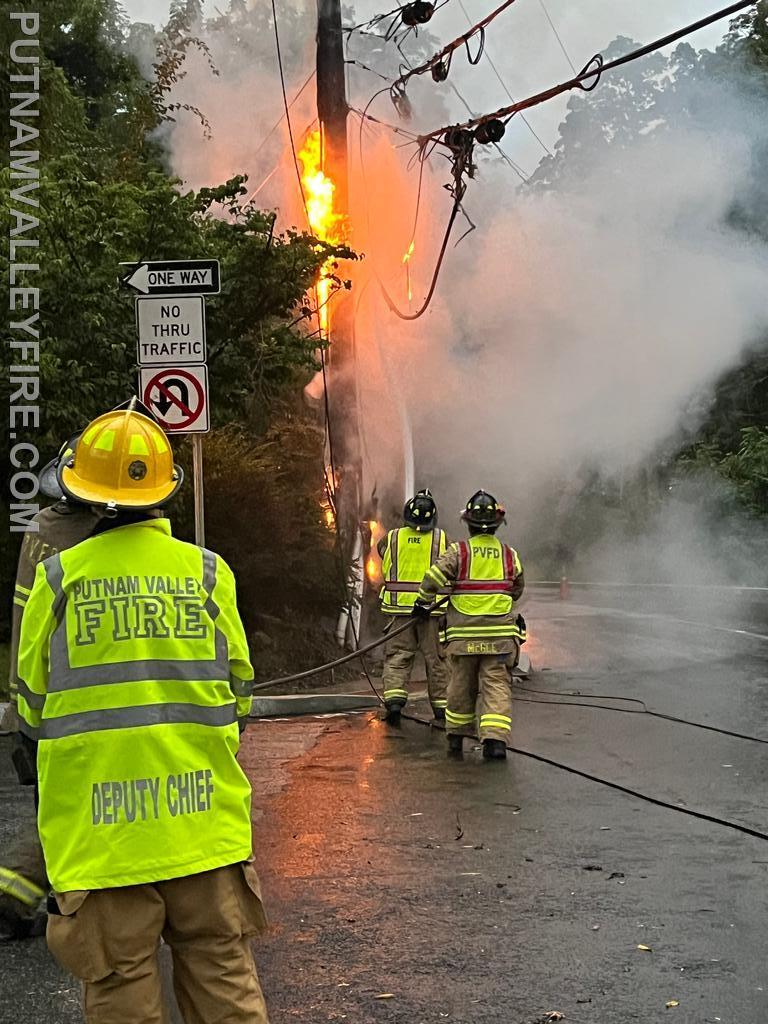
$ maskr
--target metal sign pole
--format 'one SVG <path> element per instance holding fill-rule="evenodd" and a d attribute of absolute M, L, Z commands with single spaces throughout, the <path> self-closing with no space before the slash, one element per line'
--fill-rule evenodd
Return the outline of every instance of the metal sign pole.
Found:
<path fill-rule="evenodd" d="M 202 454 L 202 437 L 199 433 L 192 436 L 193 460 L 193 474 L 195 517 L 195 543 L 201 547 L 205 546 L 204 497 L 203 459 Z"/>

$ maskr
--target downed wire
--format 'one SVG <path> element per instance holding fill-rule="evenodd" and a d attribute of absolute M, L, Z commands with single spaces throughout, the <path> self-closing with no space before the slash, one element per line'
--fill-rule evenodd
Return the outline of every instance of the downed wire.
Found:
<path fill-rule="evenodd" d="M 672 803 L 631 788 L 533 752 L 507 745 L 507 749 L 513 753 L 523 756 L 601 785 L 655 806 L 671 810 L 681 814 L 724 827 L 758 839 L 768 841 L 768 833 L 750 827 L 745 825 Z M 442 724 L 429 721 L 404 713 L 402 717 L 429 727 L 444 729 Z"/>
<path fill-rule="evenodd" d="M 540 700 L 513 694 L 513 699 L 521 703 L 532 703 L 540 705 L 569 706 L 581 707 L 627 714 L 644 715 L 704 730 L 739 739 L 762 744 L 768 744 L 768 740 L 750 734 L 746 734 L 667 714 L 650 710 L 643 700 L 622 696 L 586 693 L 577 693 L 532 689 L 524 686 L 520 691 L 525 694 L 535 693 L 559 697 L 584 697 L 584 701 L 568 700 Z M 607 700 L 628 702 L 641 705 L 640 710 L 610 706 L 605 704 L 587 703 L 588 700 Z"/>
<path fill-rule="evenodd" d="M 596 87 L 603 73 L 645 56 L 694 32 L 755 4 L 756 0 L 741 0 L 708 16 L 605 64 L 602 57 L 599 53 L 589 61 L 580 73 L 565 82 L 493 112 L 470 120 L 458 126 L 448 126 L 439 128 L 421 137 L 420 142 L 424 144 L 431 140 L 440 139 L 448 131 L 456 127 L 465 130 L 471 130 L 478 126 L 491 120 L 508 119 L 520 111 L 536 106 L 574 88 L 590 91 Z"/>

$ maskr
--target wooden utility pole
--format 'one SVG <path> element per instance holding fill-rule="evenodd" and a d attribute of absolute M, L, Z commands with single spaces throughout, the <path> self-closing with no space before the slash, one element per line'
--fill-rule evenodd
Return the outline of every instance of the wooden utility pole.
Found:
<path fill-rule="evenodd" d="M 344 49 L 340 0 L 317 0 L 318 19 L 317 40 L 317 106 L 324 147 L 324 169 L 335 185 L 335 209 L 346 216 L 348 204 L 347 105 Z"/>
<path fill-rule="evenodd" d="M 347 292 L 333 299 L 331 317 L 328 384 L 330 419 L 328 428 L 339 477 L 337 495 L 337 527 L 342 555 L 350 568 L 349 593 L 362 597 L 364 558 L 362 548 L 361 521 L 363 517 L 362 478 L 353 301 Z M 347 124 L 349 109 L 347 105 L 344 43 L 342 29 L 341 0 L 317 0 L 318 21 L 317 34 L 317 106 L 321 132 L 323 171 L 334 184 L 334 212 L 343 218 L 345 240 L 349 241 L 349 190 Z M 359 601 L 342 612 L 337 637 L 343 643 L 353 619 L 352 642 L 359 636 L 360 609 Z"/>

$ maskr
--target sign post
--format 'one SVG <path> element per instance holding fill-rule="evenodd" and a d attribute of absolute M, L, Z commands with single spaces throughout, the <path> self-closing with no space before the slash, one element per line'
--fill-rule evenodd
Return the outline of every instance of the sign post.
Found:
<path fill-rule="evenodd" d="M 205 295 L 220 293 L 220 268 L 218 260 L 193 260 L 189 261 L 147 261 L 125 264 L 130 270 L 122 282 L 137 292 L 136 311 L 140 397 L 167 433 L 192 433 L 195 541 L 200 547 L 205 545 L 204 488 L 202 434 L 210 430 L 210 422 L 205 313 Z"/>
<path fill-rule="evenodd" d="M 194 509 L 195 533 L 195 543 L 202 548 L 205 544 L 204 490 L 202 435 L 198 433 L 193 435 L 192 441 L 193 459 Z"/>

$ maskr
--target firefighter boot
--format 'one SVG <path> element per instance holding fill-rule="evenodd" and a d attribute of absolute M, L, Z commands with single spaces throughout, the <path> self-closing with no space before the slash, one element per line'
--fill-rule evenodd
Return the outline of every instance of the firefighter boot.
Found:
<path fill-rule="evenodd" d="M 455 758 L 463 758 L 463 736 L 456 734 L 448 734 L 448 756 Z"/>
<path fill-rule="evenodd" d="M 483 757 L 486 759 L 506 759 L 506 746 L 503 741 L 495 739 L 485 739 L 483 742 Z"/>
<path fill-rule="evenodd" d="M 433 707 L 433 717 L 435 721 L 445 721 L 446 716 L 444 707 Z"/>
<path fill-rule="evenodd" d="M 400 723 L 401 713 L 404 706 L 404 702 L 396 701 L 386 703 L 385 710 L 384 720 L 390 724 L 396 725 Z"/>

